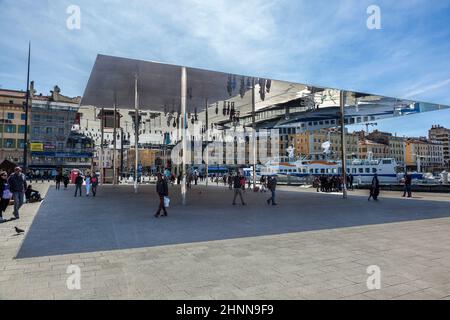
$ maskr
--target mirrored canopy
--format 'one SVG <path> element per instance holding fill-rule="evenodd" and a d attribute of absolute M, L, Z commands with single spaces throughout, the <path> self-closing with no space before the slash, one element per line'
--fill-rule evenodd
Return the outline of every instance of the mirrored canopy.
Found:
<path fill-rule="evenodd" d="M 255 89 L 255 119 L 258 127 L 270 128 L 296 126 L 301 122 L 337 119 L 340 115 L 340 90 L 256 77 L 230 74 L 187 67 L 187 112 L 197 114 L 200 121 L 206 118 L 205 110 L 208 105 L 209 122 L 225 127 L 231 126 L 230 113 L 221 111 L 232 108 L 239 113 L 239 125 L 250 126 L 252 122 L 252 85 Z M 135 102 L 135 80 L 137 77 L 137 88 L 139 99 L 138 106 L 140 110 L 148 110 L 167 113 L 180 113 L 182 66 L 102 55 L 98 55 L 93 68 L 80 105 L 89 105 L 112 109 L 115 103 L 118 108 L 133 109 Z M 369 120 L 380 119 L 448 108 L 449 106 L 419 102 L 411 100 L 393 98 L 364 93 L 346 91 L 345 100 L 347 124 L 351 124 L 353 116 L 367 116 Z"/>

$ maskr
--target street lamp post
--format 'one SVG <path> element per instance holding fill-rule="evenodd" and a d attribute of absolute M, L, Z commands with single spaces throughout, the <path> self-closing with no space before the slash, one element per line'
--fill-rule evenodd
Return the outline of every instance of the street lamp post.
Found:
<path fill-rule="evenodd" d="M 25 104 L 25 125 L 24 140 L 23 161 L 23 171 L 26 172 L 27 164 L 28 142 L 27 144 L 28 136 L 28 112 L 29 106 L 30 90 L 29 85 L 30 65 L 30 64 L 31 42 L 29 42 L 28 58 L 27 79 L 26 99 Z"/>

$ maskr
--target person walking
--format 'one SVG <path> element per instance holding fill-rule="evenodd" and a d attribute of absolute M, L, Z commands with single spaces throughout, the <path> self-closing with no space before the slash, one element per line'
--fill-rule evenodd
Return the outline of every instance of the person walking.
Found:
<path fill-rule="evenodd" d="M 164 216 L 167 216 L 167 211 L 165 207 L 164 201 L 164 197 L 168 197 L 168 187 L 167 182 L 159 172 L 157 175 L 156 191 L 159 197 L 159 206 L 158 210 L 154 216 L 156 217 L 156 218 L 160 216 L 161 209 L 164 213 Z"/>
<path fill-rule="evenodd" d="M 353 192 L 354 189 L 353 184 L 354 178 L 352 174 L 349 174 L 348 179 L 348 188 L 346 188 L 350 190 L 350 188 Z"/>
<path fill-rule="evenodd" d="M 375 174 L 372 180 L 370 191 L 370 194 L 368 200 L 369 202 L 372 197 L 375 201 L 378 201 L 378 198 L 380 190 L 378 175 L 376 174 Z"/>
<path fill-rule="evenodd" d="M 69 183 L 69 178 L 67 174 L 68 173 L 64 174 L 63 179 L 64 188 L 66 191 Z"/>
<path fill-rule="evenodd" d="M 75 179 L 75 197 L 77 196 L 77 191 L 79 191 L 79 195 L 81 198 L 82 193 L 81 188 L 82 190 L 83 178 L 80 173 L 79 173 Z"/>
<path fill-rule="evenodd" d="M 271 192 L 271 197 L 266 201 L 269 206 L 270 204 L 271 202 L 273 206 L 278 204 L 275 201 L 275 194 L 277 183 L 276 175 L 271 177 L 269 177 L 268 182 L 268 188 Z"/>
<path fill-rule="evenodd" d="M 232 190 L 233 188 L 233 177 L 231 173 L 228 175 L 228 182 L 229 190 Z"/>
<path fill-rule="evenodd" d="M 265 176 L 261 176 L 260 181 L 260 183 L 261 187 L 260 192 L 266 192 L 266 180 Z"/>
<path fill-rule="evenodd" d="M 3 214 L 8 206 L 9 205 L 12 194 L 9 187 L 7 174 L 5 171 L 1 171 L 0 174 L 0 193 L 1 197 L 0 206 L 0 223 L 6 222 L 7 221 L 3 218 Z"/>
<path fill-rule="evenodd" d="M 62 172 L 58 172 L 56 176 L 55 177 L 56 186 L 56 190 L 60 190 L 60 185 L 63 178 L 62 174 L 60 173 Z"/>
<path fill-rule="evenodd" d="M 23 204 L 24 200 L 24 194 L 27 187 L 26 176 L 22 173 L 22 169 L 20 167 L 16 167 L 14 173 L 9 176 L 8 183 L 13 196 L 14 202 L 14 210 L 13 212 L 15 219 L 20 219 L 19 210 Z"/>
<path fill-rule="evenodd" d="M 246 205 L 246 204 L 243 199 L 242 192 L 242 188 L 243 188 L 242 184 L 241 173 L 240 175 L 239 171 L 233 179 L 234 195 L 233 201 L 233 205 L 236 205 L 236 197 L 239 195 L 242 205 Z M 245 184 L 245 179 L 244 181 L 244 186 Z"/>
<path fill-rule="evenodd" d="M 91 179 L 92 191 L 93 197 L 95 197 L 97 192 L 98 182 L 98 178 L 96 174 L 94 174 Z"/>
<path fill-rule="evenodd" d="M 88 173 L 85 177 L 85 184 L 86 192 L 86 196 L 89 196 L 91 187 L 91 175 Z"/>
<path fill-rule="evenodd" d="M 411 186 L 412 184 L 412 178 L 410 174 L 406 173 L 405 172 L 404 179 L 404 190 L 403 197 L 405 197 L 407 193 L 408 196 L 406 197 L 411 198 L 412 196 Z"/>

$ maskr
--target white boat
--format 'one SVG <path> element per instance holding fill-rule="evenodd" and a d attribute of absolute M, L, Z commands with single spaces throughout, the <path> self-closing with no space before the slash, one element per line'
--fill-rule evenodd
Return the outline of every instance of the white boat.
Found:
<path fill-rule="evenodd" d="M 316 160 L 297 160 L 290 162 L 268 161 L 265 166 L 261 166 L 258 171 L 260 172 L 259 177 L 257 172 L 257 179 L 263 176 L 277 175 L 280 182 L 303 183 L 311 182 L 314 177 L 321 176 L 333 176 L 342 174 L 342 165 L 341 161 Z M 347 161 L 347 174 L 352 174 L 354 184 L 370 184 L 375 174 L 377 174 L 381 184 L 398 184 L 404 175 L 397 173 L 397 163 L 395 159 L 391 158 L 383 158 L 381 159 L 369 159 L 365 160 L 357 159 Z M 422 179 L 422 174 L 412 174 L 413 180 Z"/>

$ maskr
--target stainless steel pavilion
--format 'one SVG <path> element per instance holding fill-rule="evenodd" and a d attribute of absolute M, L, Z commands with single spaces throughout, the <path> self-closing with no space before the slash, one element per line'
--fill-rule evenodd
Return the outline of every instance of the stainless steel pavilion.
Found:
<path fill-rule="evenodd" d="M 336 119 L 336 123 L 330 122 L 329 127 L 340 125 L 343 136 L 345 124 L 351 124 L 350 115 L 357 114 L 368 115 L 372 118 L 380 119 L 449 108 L 449 106 L 419 102 L 412 100 L 386 97 L 378 95 L 347 91 L 276 80 L 218 72 L 168 64 L 102 55 L 98 55 L 83 95 L 81 105 L 90 105 L 107 109 L 135 109 L 135 123 L 138 123 L 139 110 L 175 113 L 181 117 L 182 150 L 186 150 L 187 114 L 195 114 L 206 123 L 207 129 L 211 123 L 223 128 L 232 127 L 233 119 L 226 114 L 207 112 L 211 107 L 229 109 L 231 105 L 238 113 L 240 126 L 254 128 L 253 132 L 262 127 L 282 128 L 291 126 L 300 121 L 311 119 Z M 182 198 L 185 203 L 186 160 L 187 152 L 183 152 L 183 169 Z M 252 139 L 253 171 L 256 166 L 256 139 Z M 138 126 L 135 127 L 135 148 L 138 149 Z M 342 139 L 342 158 L 345 159 L 345 139 Z M 135 193 L 138 189 L 137 172 L 135 172 Z M 136 151 L 135 170 L 138 166 L 138 154 Z"/>

